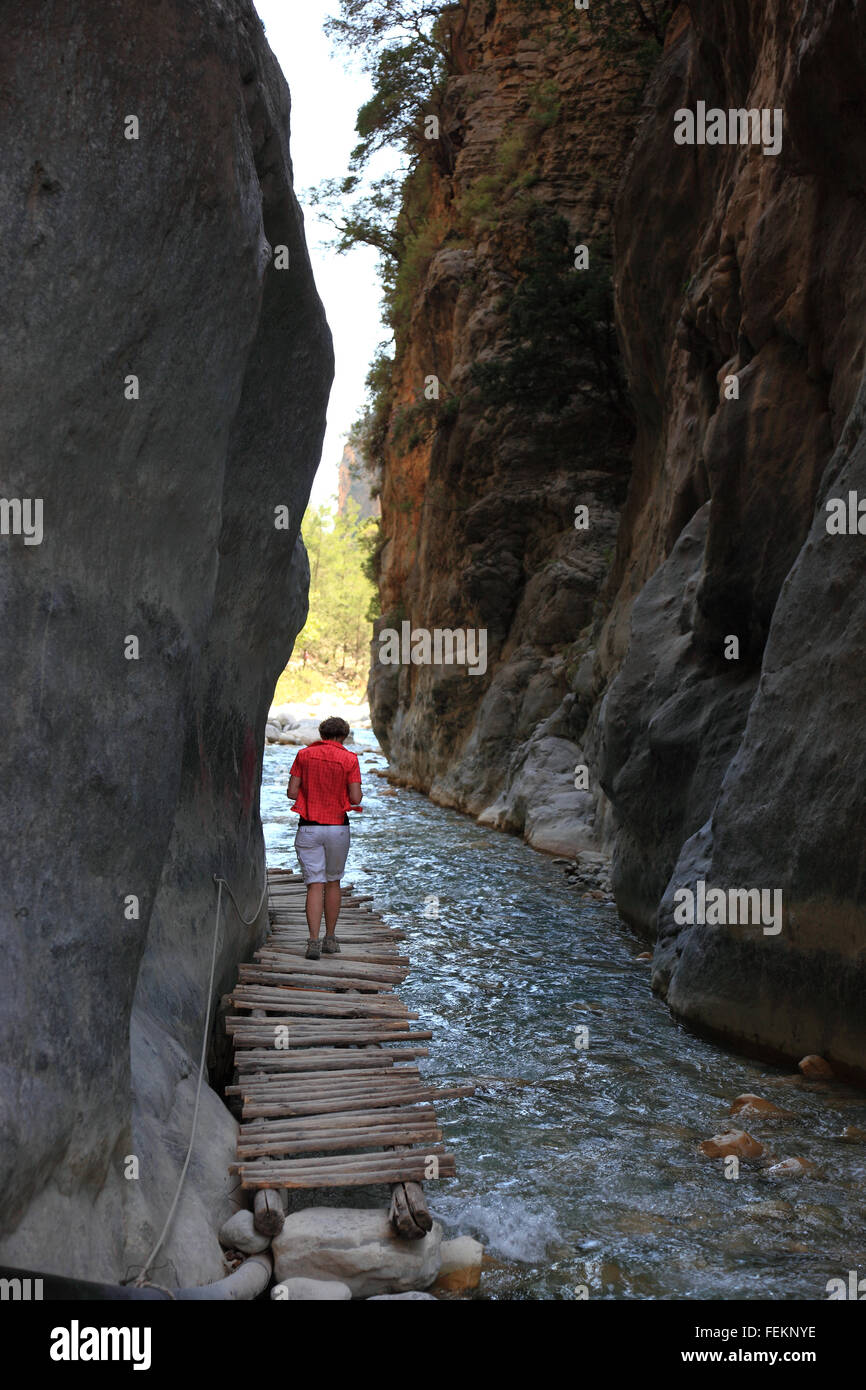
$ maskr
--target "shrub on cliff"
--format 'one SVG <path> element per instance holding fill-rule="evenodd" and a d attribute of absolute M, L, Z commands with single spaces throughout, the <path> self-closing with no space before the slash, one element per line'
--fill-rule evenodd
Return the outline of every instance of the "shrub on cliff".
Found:
<path fill-rule="evenodd" d="M 472 379 L 486 405 L 496 408 L 511 407 L 539 412 L 560 412 L 578 395 L 607 399 L 611 406 L 622 412 L 627 405 L 614 324 L 613 290 L 609 260 L 600 244 L 593 247 L 589 269 L 575 270 L 574 251 L 565 218 L 536 203 L 528 219 L 529 250 L 519 263 L 521 278 L 506 301 L 511 348 L 504 356 L 474 365 Z"/>

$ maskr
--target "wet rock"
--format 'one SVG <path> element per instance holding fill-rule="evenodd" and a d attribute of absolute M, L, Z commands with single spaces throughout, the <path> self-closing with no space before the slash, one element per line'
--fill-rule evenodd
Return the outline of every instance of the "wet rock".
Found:
<path fill-rule="evenodd" d="M 855 1126 L 846 1126 L 841 1137 L 845 1142 L 862 1143 L 866 1143 L 866 1129 Z"/>
<path fill-rule="evenodd" d="M 811 1054 L 802 1058 L 798 1064 L 800 1072 L 809 1079 L 821 1080 L 834 1078 L 835 1074 L 830 1064 L 822 1057 L 816 1054 Z"/>
<path fill-rule="evenodd" d="M 746 1093 L 736 1098 L 731 1104 L 729 1113 L 744 1118 L 755 1116 L 762 1116 L 789 1117 L 792 1112 L 787 1111 L 767 1100 L 754 1094 Z"/>
<path fill-rule="evenodd" d="M 699 1146 L 701 1152 L 710 1157 L 725 1157 L 733 1155 L 745 1159 L 757 1159 L 765 1153 L 764 1146 L 745 1131 L 731 1131 L 702 1142 Z"/>
<path fill-rule="evenodd" d="M 817 1171 L 819 1166 L 806 1159 L 795 1157 L 788 1157 L 772 1164 L 767 1170 L 769 1176 L 782 1177 L 801 1177 Z"/>
<path fill-rule="evenodd" d="M 460 1292 L 476 1288 L 480 1283 L 484 1246 L 476 1240 L 466 1236 L 443 1242 L 441 1249 L 441 1266 L 433 1288 L 437 1291 Z"/>
<path fill-rule="evenodd" d="M 244 1209 L 237 1212 L 219 1229 L 219 1243 L 226 1248 L 239 1250 L 247 1255 L 260 1253 L 269 1248 L 272 1238 L 263 1235 L 255 1229 L 253 1211 Z"/>
<path fill-rule="evenodd" d="M 422 1240 L 404 1241 L 394 1235 L 386 1209 L 306 1208 L 288 1217 L 281 1232 L 272 1242 L 275 1276 L 280 1281 L 296 1277 L 336 1280 L 347 1284 L 356 1298 L 365 1298 L 373 1294 L 403 1292 L 416 1288 L 424 1289 L 433 1283 L 439 1270 L 442 1230 L 438 1222 Z"/>
<path fill-rule="evenodd" d="M 738 1210 L 738 1215 L 741 1219 L 751 1221 L 790 1220 L 794 1214 L 794 1207 L 788 1201 L 764 1200 L 749 1203 Z"/>
<path fill-rule="evenodd" d="M 653 958 L 652 952 L 644 952 L 633 958 L 637 961 L 646 962 L 651 962 Z"/>

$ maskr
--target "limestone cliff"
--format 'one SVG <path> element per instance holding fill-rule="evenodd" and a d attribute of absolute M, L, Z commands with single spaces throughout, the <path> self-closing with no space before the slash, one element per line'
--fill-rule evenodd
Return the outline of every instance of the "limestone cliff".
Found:
<path fill-rule="evenodd" d="M 467 665 L 384 665 L 374 640 L 370 690 L 374 724 L 397 778 L 548 849 L 562 852 L 597 843 L 596 796 L 573 785 L 592 694 L 587 682 L 598 596 L 613 556 L 618 517 L 625 493 L 633 422 L 620 386 L 613 324 L 604 322 L 613 194 L 633 130 L 637 75 L 601 59 L 586 16 L 553 6 L 473 0 L 454 21 L 453 66 L 439 110 L 440 132 L 409 191 L 413 222 L 420 225 L 404 283 L 409 309 L 398 331 L 388 437 L 382 461 L 381 631 L 412 628 L 486 631 L 486 669 L 470 675 Z M 575 332 L 585 295 L 602 305 L 592 324 L 593 342 Z M 589 529 L 576 530 L 577 506 L 588 509 Z M 425 398 L 438 389 L 440 398 L 425 412 Z"/>
<path fill-rule="evenodd" d="M 190 1130 L 214 927 L 215 873 L 228 878 L 247 917 L 260 899 L 264 864 L 258 795 L 266 713 L 276 679 L 305 618 L 307 566 L 297 532 L 320 451 L 332 364 L 330 338 L 314 287 L 291 181 L 288 92 L 249 0 L 86 0 L 0 6 L 0 270 L 4 496 L 44 503 L 42 544 L 9 533 L 0 538 L 3 633 L 2 847 L 4 972 L 0 996 L 0 1261 L 110 1281 L 138 1271 L 171 1205 Z M 193 1160 L 171 1234 L 150 1276 L 162 1284 L 206 1282 L 224 1273 L 215 1228 L 228 1211 L 234 1121 L 206 1086 Z M 215 997 L 233 984 L 264 923 L 244 929 L 226 901 L 217 957 Z"/>
<path fill-rule="evenodd" d="M 382 625 L 488 626 L 491 642 L 487 675 L 374 663 L 373 718 L 399 777 L 548 849 L 576 849 L 602 840 L 614 848 L 614 884 L 621 914 L 657 941 L 653 983 L 680 1016 L 760 1052 L 823 1052 L 841 1066 L 865 1072 L 864 759 L 859 731 L 866 572 L 862 535 L 827 532 L 827 501 L 864 497 L 864 96 L 866 10 L 842 0 L 793 8 L 782 0 L 692 0 L 675 11 L 636 123 L 625 70 L 608 71 L 591 42 L 550 45 L 544 23 L 522 31 L 523 6 L 469 6 L 461 70 L 447 84 L 454 169 L 433 172 L 433 208 L 445 233 L 435 242 L 394 367 L 395 413 L 430 372 L 446 380 L 457 403 L 437 418 L 434 438 L 402 454 L 389 443 L 383 490 Z M 509 353 L 507 304 L 521 295 L 520 205 L 503 185 L 494 191 L 495 216 L 461 224 L 452 209 L 479 206 L 477 178 L 513 158 L 507 134 L 529 121 L 539 74 L 561 95 L 556 117 L 530 140 L 540 179 L 531 194 L 565 214 L 572 239 L 596 247 L 612 223 L 618 336 L 629 405 L 553 392 L 547 407 L 490 418 L 468 391 L 470 364 Z M 703 881 L 723 888 L 781 890 L 783 926 L 679 924 L 676 894 Z M 764 154 L 763 143 L 676 143 L 677 112 L 699 108 L 781 113 L 781 149 Z M 569 531 L 572 504 L 587 503 L 592 527 L 583 537 Z M 592 785 L 586 794 L 570 789 L 571 767 L 586 761 Z"/>

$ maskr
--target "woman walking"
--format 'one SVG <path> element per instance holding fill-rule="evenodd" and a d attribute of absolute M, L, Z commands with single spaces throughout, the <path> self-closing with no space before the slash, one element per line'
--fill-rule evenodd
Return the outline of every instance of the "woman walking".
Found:
<path fill-rule="evenodd" d="M 306 886 L 306 916 L 309 932 L 306 959 L 318 960 L 321 954 L 337 954 L 341 950 L 335 934 L 341 903 L 341 880 L 350 844 L 348 809 L 360 809 L 362 794 L 360 771 L 357 755 L 342 747 L 351 732 L 346 720 L 332 716 L 319 725 L 320 740 L 300 750 L 292 765 L 287 793 L 300 817 L 295 846 Z M 319 936 L 323 907 L 325 918 L 325 937 L 320 949 Z"/>

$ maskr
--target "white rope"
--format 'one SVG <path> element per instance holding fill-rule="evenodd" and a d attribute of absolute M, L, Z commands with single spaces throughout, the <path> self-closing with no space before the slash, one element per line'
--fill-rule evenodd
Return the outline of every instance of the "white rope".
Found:
<path fill-rule="evenodd" d="M 249 926 L 255 922 L 267 895 L 268 883 L 266 871 L 263 891 L 256 912 L 248 922 L 242 915 L 228 881 L 214 874 L 213 880 L 218 886 L 218 892 L 205 1021 L 190 1140 L 174 1199 L 159 1237 L 135 1284 L 139 1288 L 145 1285 L 147 1274 L 164 1241 L 174 1215 L 192 1155 L 196 1132 L 206 1057 L 214 983 L 220 920 L 222 889 L 225 885 L 242 925 Z"/>

